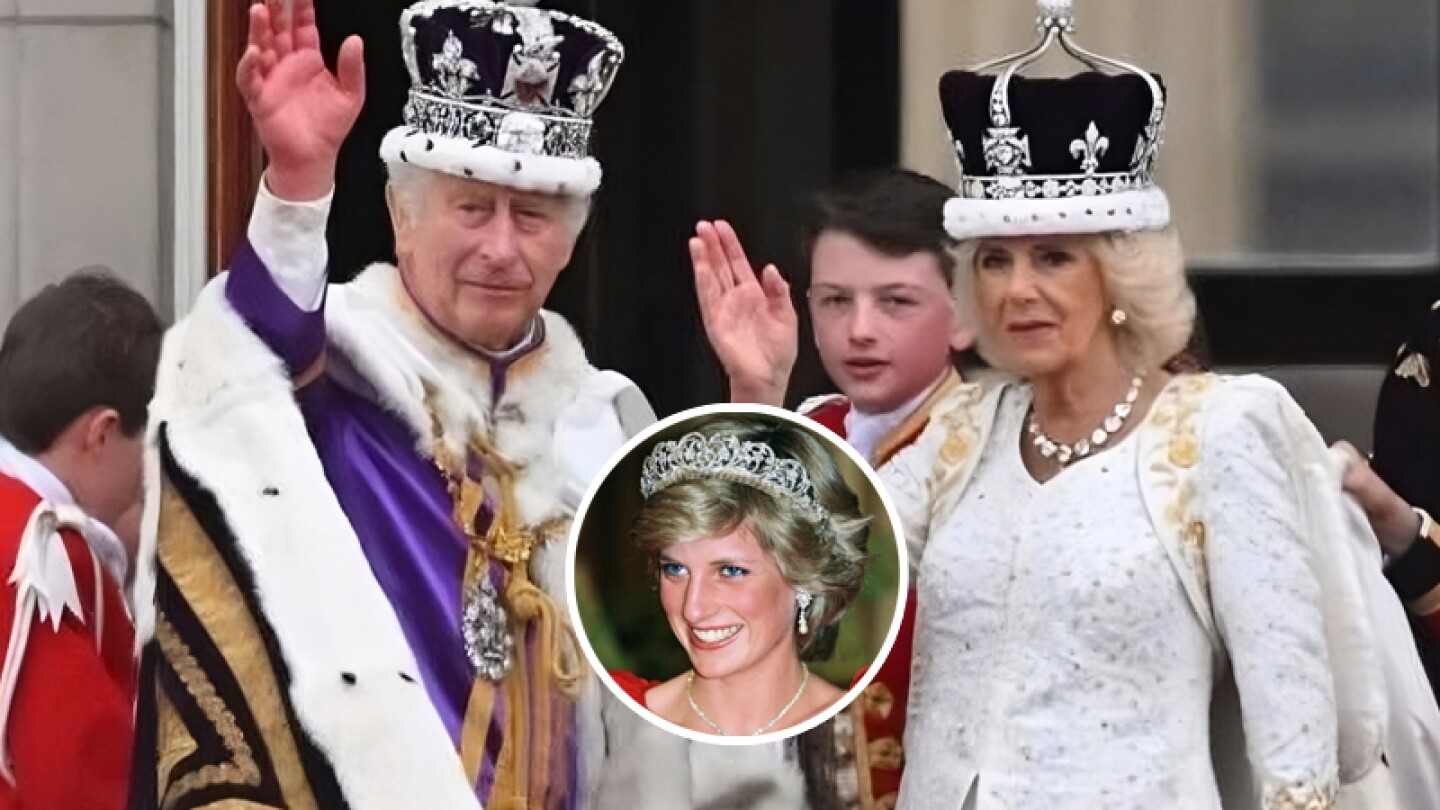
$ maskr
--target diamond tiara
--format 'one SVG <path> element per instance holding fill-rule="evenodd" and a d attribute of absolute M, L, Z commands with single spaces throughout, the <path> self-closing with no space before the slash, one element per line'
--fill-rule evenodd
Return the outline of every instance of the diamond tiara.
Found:
<path fill-rule="evenodd" d="M 644 462 L 641 478 L 641 492 L 646 499 L 666 488 L 682 481 L 715 478 L 749 486 L 772 496 L 790 501 L 818 524 L 825 524 L 831 515 L 819 502 L 817 492 L 803 465 L 796 460 L 778 458 L 770 446 L 759 442 L 742 441 L 732 434 L 705 435 L 696 432 L 687 434 L 678 440 L 662 442 L 656 445 Z"/>

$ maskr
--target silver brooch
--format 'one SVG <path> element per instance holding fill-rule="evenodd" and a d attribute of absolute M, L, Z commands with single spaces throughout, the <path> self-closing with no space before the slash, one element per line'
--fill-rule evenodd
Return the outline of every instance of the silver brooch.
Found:
<path fill-rule="evenodd" d="M 493 682 L 502 681 L 511 670 L 514 642 L 506 614 L 488 574 L 483 574 L 466 595 L 462 621 L 462 636 L 466 653 L 472 665 L 476 668 L 477 676 Z"/>

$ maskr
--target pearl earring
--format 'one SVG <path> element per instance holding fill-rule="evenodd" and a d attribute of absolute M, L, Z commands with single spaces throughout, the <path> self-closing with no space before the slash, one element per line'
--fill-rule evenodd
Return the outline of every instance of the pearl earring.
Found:
<path fill-rule="evenodd" d="M 806 635 L 809 630 L 807 620 L 807 613 L 813 599 L 812 595 L 806 591 L 801 590 L 796 592 L 796 601 L 799 609 L 798 624 L 798 631 L 800 635 Z"/>
<path fill-rule="evenodd" d="M 1113 310 L 1111 317 L 1111 322 L 1116 326 L 1122 326 L 1126 324 L 1128 320 L 1128 315 L 1123 309 L 1117 308 Z"/>

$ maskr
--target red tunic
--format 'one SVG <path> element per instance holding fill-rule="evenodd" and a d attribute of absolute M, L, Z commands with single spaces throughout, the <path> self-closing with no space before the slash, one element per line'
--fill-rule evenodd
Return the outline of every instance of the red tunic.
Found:
<path fill-rule="evenodd" d="M 17 784 L 0 779 L 0 810 L 115 810 L 124 807 L 129 779 L 135 681 L 134 632 L 118 586 L 106 572 L 103 587 L 103 632 L 97 653 L 94 562 L 84 539 L 68 529 L 61 533 L 77 585 L 85 619 L 84 624 L 67 611 L 57 633 L 52 624 L 36 622 L 29 635 L 6 733 Z M 0 567 L 5 586 L 0 596 L 0 627 L 8 642 L 16 611 L 16 586 L 8 582 L 16 562 L 21 535 L 40 497 L 21 482 L 0 475 Z"/>

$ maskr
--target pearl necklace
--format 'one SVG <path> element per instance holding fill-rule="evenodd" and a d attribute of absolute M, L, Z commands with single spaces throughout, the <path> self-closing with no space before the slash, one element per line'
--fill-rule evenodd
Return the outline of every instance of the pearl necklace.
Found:
<path fill-rule="evenodd" d="M 810 673 L 807 666 L 802 662 L 801 666 L 804 674 L 800 685 L 795 694 L 773 719 L 756 730 L 750 736 L 758 736 L 768 731 L 780 721 L 793 707 L 801 696 L 810 678 Z M 729 736 L 720 726 L 708 717 L 698 705 L 693 696 L 692 686 L 695 678 L 695 673 L 692 669 L 687 675 L 685 690 L 689 705 L 704 722 L 720 736 Z"/>
<path fill-rule="evenodd" d="M 1087 437 L 1073 444 L 1067 444 L 1056 441 L 1041 429 L 1033 407 L 1030 414 L 1027 431 L 1045 459 L 1055 458 L 1062 467 L 1087 456 L 1106 444 L 1113 435 L 1121 430 L 1132 411 L 1143 384 L 1142 378 L 1137 376 L 1132 379 L 1130 387 L 1124 399 L 1116 404 L 1110 416 L 1106 417 L 1100 426 Z"/>

